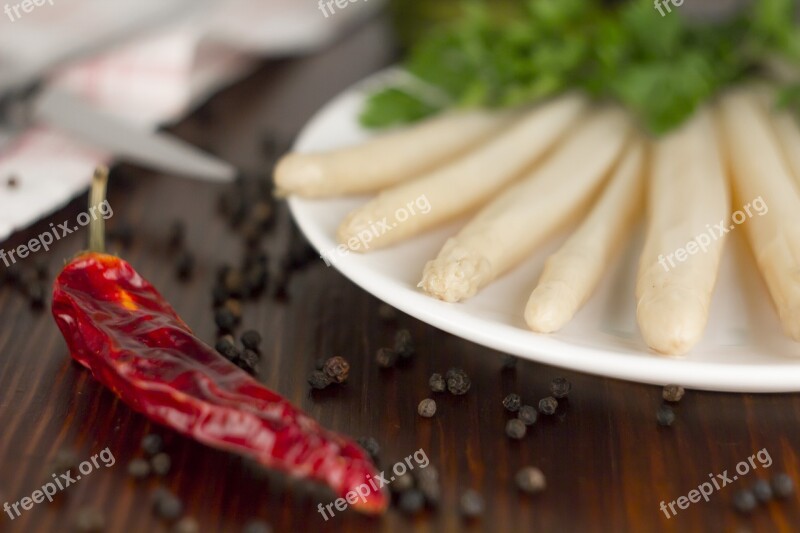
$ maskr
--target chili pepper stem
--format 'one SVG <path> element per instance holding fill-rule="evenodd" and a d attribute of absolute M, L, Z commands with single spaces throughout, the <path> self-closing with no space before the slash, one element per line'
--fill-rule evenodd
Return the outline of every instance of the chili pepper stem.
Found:
<path fill-rule="evenodd" d="M 109 170 L 106 166 L 100 165 L 95 170 L 90 191 L 89 200 L 89 208 L 92 213 L 95 207 L 106 201 L 106 193 Z M 101 217 L 92 217 L 89 230 L 89 251 L 97 253 L 105 253 L 105 220 Z"/>

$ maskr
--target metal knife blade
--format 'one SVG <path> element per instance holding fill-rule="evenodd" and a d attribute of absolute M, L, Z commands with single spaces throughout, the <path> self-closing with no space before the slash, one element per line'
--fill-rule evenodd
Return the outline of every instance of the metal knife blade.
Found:
<path fill-rule="evenodd" d="M 218 182 L 230 182 L 236 173 L 232 165 L 168 134 L 138 129 L 103 111 L 96 109 L 76 96 L 59 89 L 45 88 L 35 96 L 32 105 L 32 120 L 37 123 L 43 123 L 69 133 L 95 146 L 108 151 L 118 158 L 171 174 Z"/>

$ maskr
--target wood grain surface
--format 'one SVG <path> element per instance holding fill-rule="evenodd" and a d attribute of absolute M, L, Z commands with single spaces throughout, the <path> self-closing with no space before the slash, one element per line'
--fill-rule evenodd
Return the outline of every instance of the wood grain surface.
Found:
<path fill-rule="evenodd" d="M 186 514 L 197 519 L 201 531 L 239 532 L 249 520 L 264 519 L 277 531 L 703 531 L 800 531 L 800 496 L 758 507 L 751 516 L 739 516 L 731 505 L 735 491 L 784 470 L 800 482 L 800 396 L 720 394 L 689 391 L 676 408 L 677 419 L 671 428 L 658 427 L 654 416 L 661 402 L 660 388 L 589 376 L 521 360 L 515 370 L 503 370 L 504 355 L 464 341 L 402 314 L 394 324 L 378 317 L 379 302 L 319 260 L 292 276 L 286 303 L 266 298 L 245 305 L 244 326 L 257 329 L 266 338 L 260 379 L 317 418 L 326 426 L 355 437 L 374 436 L 381 445 L 382 469 L 421 449 L 440 473 L 443 496 L 440 508 L 409 518 L 393 508 L 382 518 L 368 518 L 346 510 L 326 522 L 317 511 L 317 504 L 331 501 L 319 491 L 258 470 L 236 457 L 204 447 L 145 420 L 93 380 L 88 372 L 72 362 L 49 312 L 32 311 L 25 298 L 9 286 L 0 291 L 0 502 L 13 502 L 29 495 L 51 477 L 53 457 L 61 450 L 70 450 L 82 461 L 108 446 L 116 461 L 112 467 L 101 467 L 68 488 L 52 503 L 42 502 L 13 521 L 3 512 L 0 531 L 69 531 L 82 508 L 94 508 L 104 514 L 107 532 L 171 531 L 151 511 L 151 492 L 165 485 L 183 500 Z M 223 187 L 123 168 L 115 171 L 110 188 L 111 227 L 127 220 L 134 229 L 134 245 L 120 253 L 156 286 L 202 339 L 215 341 L 209 289 L 218 265 L 239 260 L 241 242 L 216 213 L 216 200 Z M 265 63 L 254 75 L 222 93 L 171 131 L 218 153 L 248 172 L 266 175 L 270 166 L 261 148 L 264 131 L 290 141 L 317 108 L 353 82 L 394 61 L 396 54 L 383 22 L 376 19 L 314 57 Z M 555 416 L 542 418 L 522 441 L 512 441 L 503 434 L 508 415 L 500 403 L 506 394 L 517 391 L 528 404 L 548 395 L 548 383 L 559 375 L 572 381 L 574 391 Z M 735 475 L 736 464 L 765 449 L 773 464 L 759 467 L 668 520 L 658 506 L 688 494 L 713 474 Z M 128 462 L 141 456 L 140 439 L 151 431 L 162 435 L 173 462 L 169 475 L 136 482 L 127 473 Z M 429 395 L 428 376 L 452 367 L 464 368 L 474 383 L 466 396 L 437 395 L 438 413 L 430 420 L 417 416 L 417 403 Z M 318 357 L 345 356 L 352 365 L 350 380 L 340 388 L 311 393 L 305 379 Z M 165 242 L 166 230 L 175 219 L 186 221 L 188 247 L 197 257 L 197 269 L 191 282 L 176 281 L 175 255 Z M 381 371 L 373 359 L 376 349 L 390 344 L 397 329 L 409 328 L 418 350 L 410 366 Z M 84 247 L 87 236 L 84 230 L 59 241 L 53 249 L 27 261 L 47 261 L 52 277 L 64 260 Z M 527 464 L 540 467 L 547 477 L 547 491 L 533 497 L 520 494 L 513 475 Z M 74 219 L 87 202 L 83 197 L 2 245 L 5 249 L 25 241 L 55 222 Z M 466 522 L 458 512 L 458 499 L 467 488 L 476 490 L 486 499 L 483 518 Z M 287 210 L 282 206 L 280 223 L 265 241 L 271 254 L 282 254 L 290 234 Z"/>

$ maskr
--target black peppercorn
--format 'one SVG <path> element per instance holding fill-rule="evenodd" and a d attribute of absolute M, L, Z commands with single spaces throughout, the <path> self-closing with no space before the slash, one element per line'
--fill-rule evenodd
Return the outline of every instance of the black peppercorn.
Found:
<path fill-rule="evenodd" d="M 436 403 L 433 399 L 427 398 L 421 401 L 418 406 L 418 414 L 423 417 L 428 418 L 432 417 L 436 412 Z"/>
<path fill-rule="evenodd" d="M 559 399 L 564 398 L 568 396 L 571 390 L 571 383 L 564 378 L 554 378 L 550 385 L 550 390 L 553 397 Z"/>
<path fill-rule="evenodd" d="M 162 476 L 166 475 L 169 471 L 171 467 L 171 458 L 165 453 L 162 452 L 155 455 L 151 458 L 151 465 L 153 472 L 157 475 Z"/>
<path fill-rule="evenodd" d="M 788 498 L 794 491 L 794 481 L 787 473 L 779 473 L 772 478 L 771 483 L 774 496 L 778 498 Z"/>
<path fill-rule="evenodd" d="M 241 341 L 244 347 L 252 350 L 257 351 L 258 350 L 262 340 L 261 335 L 257 331 L 253 330 L 248 330 L 243 332 L 241 336 Z"/>
<path fill-rule="evenodd" d="M 758 479 L 754 484 L 752 488 L 752 492 L 756 497 L 759 502 L 764 503 L 768 502 L 773 499 L 773 493 L 772 488 L 769 482 L 762 479 Z"/>
<path fill-rule="evenodd" d="M 233 313 L 227 307 L 216 309 L 214 318 L 216 324 L 220 331 L 227 332 L 232 332 L 236 326 L 237 320 Z"/>
<path fill-rule="evenodd" d="M 544 475 L 540 469 L 533 467 L 526 467 L 517 472 L 515 479 L 518 488 L 522 491 L 531 494 L 543 491 L 546 487 L 546 480 Z"/>
<path fill-rule="evenodd" d="M 398 357 L 396 352 L 392 349 L 384 347 L 377 349 L 375 357 L 379 367 L 384 368 L 389 368 L 393 367 L 396 363 Z"/>
<path fill-rule="evenodd" d="M 185 224 L 179 220 L 174 220 L 170 226 L 167 236 L 167 243 L 173 250 L 181 248 L 184 244 L 186 231 Z"/>
<path fill-rule="evenodd" d="M 471 385 L 470 379 L 464 370 L 456 368 L 452 368 L 447 371 L 445 378 L 447 383 L 448 390 L 455 395 L 461 395 L 466 393 L 470 389 Z"/>
<path fill-rule="evenodd" d="M 679 402 L 685 394 L 685 391 L 683 387 L 676 385 L 668 385 L 663 388 L 662 392 L 662 396 L 665 401 L 672 402 Z"/>
<path fill-rule="evenodd" d="M 415 352 L 413 341 L 410 332 L 406 329 L 402 329 L 395 334 L 394 351 L 397 352 L 399 358 L 404 360 L 410 358 Z"/>
<path fill-rule="evenodd" d="M 517 417 L 525 424 L 528 425 L 532 425 L 536 422 L 538 417 L 537 412 L 535 408 L 529 405 L 524 405 L 520 407 Z"/>
<path fill-rule="evenodd" d="M 159 435 L 155 434 L 149 434 L 142 438 L 141 444 L 141 448 L 147 455 L 152 456 L 156 455 L 162 451 L 163 444 L 163 440 Z"/>
<path fill-rule="evenodd" d="M 737 511 L 746 514 L 751 512 L 756 507 L 758 503 L 754 494 L 748 490 L 740 490 L 733 495 L 733 504 Z"/>
<path fill-rule="evenodd" d="M 468 518 L 476 518 L 483 514 L 484 510 L 484 500 L 480 494 L 473 490 L 468 490 L 463 493 L 460 499 L 460 509 L 463 515 Z"/>
<path fill-rule="evenodd" d="M 236 346 L 234 338 L 230 335 L 224 335 L 218 339 L 216 343 L 215 348 L 219 353 L 231 361 L 235 361 L 241 356 L 241 350 Z"/>
<path fill-rule="evenodd" d="M 511 412 L 516 412 L 520 409 L 521 405 L 521 398 L 518 394 L 510 393 L 503 399 L 502 403 L 505 408 L 506 409 Z"/>
<path fill-rule="evenodd" d="M 253 350 L 245 349 L 235 363 L 241 368 L 251 374 L 257 374 L 258 372 L 259 354 Z"/>
<path fill-rule="evenodd" d="M 347 380 L 349 373 L 350 365 L 345 359 L 340 356 L 335 356 L 327 360 L 323 368 L 324 373 L 333 381 L 338 383 L 342 383 Z"/>
<path fill-rule="evenodd" d="M 137 458 L 132 460 L 128 465 L 128 472 L 130 476 L 136 479 L 141 479 L 145 478 L 150 475 L 151 469 L 150 464 L 146 460 Z"/>
<path fill-rule="evenodd" d="M 176 268 L 176 274 L 179 280 L 187 280 L 191 278 L 194 268 L 195 262 L 194 257 L 189 251 L 183 251 L 177 259 Z"/>
<path fill-rule="evenodd" d="M 331 378 L 324 372 L 319 370 L 315 370 L 309 375 L 308 380 L 309 384 L 315 389 L 323 389 L 332 383 Z"/>
<path fill-rule="evenodd" d="M 664 426 L 671 426 L 675 419 L 675 415 L 673 409 L 667 405 L 661 405 L 658 410 L 656 414 L 657 421 L 659 425 Z"/>
<path fill-rule="evenodd" d="M 398 505 L 401 511 L 407 514 L 416 514 L 425 506 L 425 497 L 423 493 L 416 489 L 411 489 L 403 492 L 400 496 Z"/>
<path fill-rule="evenodd" d="M 357 443 L 369 454 L 373 461 L 377 461 L 380 451 L 380 446 L 376 439 L 372 437 L 364 437 L 357 439 Z"/>
<path fill-rule="evenodd" d="M 558 406 L 558 401 L 551 396 L 549 396 L 540 400 L 538 406 L 539 411 L 543 414 L 548 415 L 554 414 Z"/>
<path fill-rule="evenodd" d="M 429 379 L 429 386 L 433 392 L 442 392 L 446 390 L 447 386 L 446 382 L 442 375 L 438 373 L 433 373 Z"/>
<path fill-rule="evenodd" d="M 179 498 L 165 489 L 158 489 L 154 494 L 154 511 L 157 516 L 168 521 L 173 521 L 178 519 L 183 513 L 183 504 Z"/>
<path fill-rule="evenodd" d="M 524 422 L 519 419 L 511 419 L 507 422 L 505 430 L 508 437 L 515 439 L 522 439 L 525 435 L 527 431 L 527 428 Z"/>

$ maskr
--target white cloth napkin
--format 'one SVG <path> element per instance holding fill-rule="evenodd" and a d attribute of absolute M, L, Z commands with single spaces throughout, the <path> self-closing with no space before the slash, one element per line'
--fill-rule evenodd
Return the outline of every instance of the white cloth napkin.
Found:
<path fill-rule="evenodd" d="M 112 113 L 143 129 L 154 130 L 160 123 L 179 118 L 219 89 L 252 70 L 257 57 L 291 55 L 311 52 L 331 42 L 357 20 L 367 16 L 382 5 L 382 0 L 358 1 L 326 17 L 312 0 L 173 0 L 166 2 L 159 0 L 114 1 L 101 0 L 47 1 L 14 21 L 0 19 L 0 75 L 52 65 L 87 47 L 93 47 L 123 33 L 137 34 L 134 40 L 98 52 L 83 60 L 61 66 L 49 74 L 47 82 L 77 93 L 95 106 Z M 0 242 L 15 230 L 26 227 L 69 202 L 88 186 L 94 166 L 110 160 L 112 155 L 80 143 L 43 125 L 24 132 L 0 149 Z M 13 176 L 17 184 L 10 188 L 6 182 Z"/>

